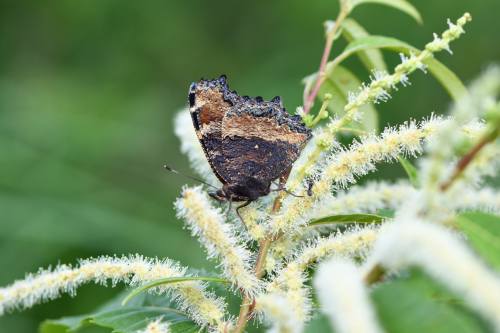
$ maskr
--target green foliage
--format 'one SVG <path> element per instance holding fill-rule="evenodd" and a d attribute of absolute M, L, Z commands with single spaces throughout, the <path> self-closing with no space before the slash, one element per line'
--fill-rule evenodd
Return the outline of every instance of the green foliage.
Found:
<path fill-rule="evenodd" d="M 417 269 L 405 270 L 401 277 L 393 281 L 376 286 L 371 293 L 371 299 L 383 328 L 388 332 L 395 333 L 411 333 L 415 332 L 450 333 L 459 332 L 478 333 L 491 332 L 490 327 L 480 318 L 465 307 L 461 300 L 452 295 L 442 286 L 433 281 L 429 276 Z M 317 313 L 306 329 L 306 333 L 334 331 L 324 315 Z"/>
<path fill-rule="evenodd" d="M 358 52 L 357 55 L 365 67 L 369 72 L 374 69 L 380 71 L 388 71 L 382 52 L 378 49 L 369 49 Z M 346 18 L 342 23 L 342 33 L 345 39 L 350 43 L 356 40 L 367 37 L 370 35 L 366 32 L 364 28 L 353 19 L 351 18 Z"/>
<path fill-rule="evenodd" d="M 386 217 L 373 214 L 338 214 L 336 215 L 332 215 L 326 216 L 313 220 L 308 223 L 308 226 L 313 226 L 329 224 L 342 223 L 380 223 L 388 218 Z"/>
<path fill-rule="evenodd" d="M 497 269 L 500 269 L 500 217 L 494 215 L 478 212 L 469 212 L 461 215 L 457 217 L 456 221 L 458 225 L 467 235 L 471 243 L 477 251 L 480 254 L 493 266 Z"/>
<path fill-rule="evenodd" d="M 407 43 L 394 38 L 379 36 L 371 36 L 355 20 L 348 18 L 342 23 L 343 35 L 349 43 L 340 55 L 326 65 L 325 70 L 329 75 L 321 86 L 316 97 L 324 103 L 324 95 L 330 93 L 333 97 L 327 108 L 332 114 L 337 114 L 339 118 L 345 115 L 344 108 L 348 101 L 349 92 L 357 92 L 361 86 L 361 82 L 354 73 L 339 64 L 351 55 L 356 54 L 368 70 L 374 69 L 384 71 L 386 70 L 386 64 L 379 49 L 386 49 L 409 56 L 413 53 L 418 55 L 421 51 Z M 466 88 L 457 76 L 445 66 L 434 58 L 430 58 L 424 62 L 428 71 L 432 74 L 455 101 L 467 94 Z M 353 122 L 352 127 L 368 132 L 378 131 L 378 114 L 372 103 L 360 106 L 360 110 L 363 114 L 363 123 Z M 308 88 L 312 87 L 318 76 L 318 72 L 305 77 L 302 81 Z M 381 1 L 381 3 L 399 3 L 403 7 L 409 4 L 404 1 Z M 417 179 L 413 176 L 412 182 Z"/>
<path fill-rule="evenodd" d="M 47 320 L 43 322 L 40 328 L 41 333 L 55 333 L 66 332 L 76 332 L 80 329 L 87 326 L 93 325 L 112 328 L 115 333 L 131 333 L 145 328 L 150 322 L 161 318 L 161 322 L 169 322 L 173 333 L 197 332 L 201 329 L 184 314 L 175 308 L 164 295 L 154 295 L 146 293 L 142 293 L 122 307 L 122 302 L 129 292 L 125 291 L 90 314 L 72 317 L 67 317 L 56 320 Z"/>
<path fill-rule="evenodd" d="M 484 325 L 477 316 L 469 312 L 459 300 L 419 270 L 413 270 L 407 273 L 408 277 L 404 277 L 393 282 L 381 285 L 372 292 L 371 296 L 381 323 L 386 330 L 393 333 L 432 332 L 436 333 L 455 332 L 485 332 Z"/>
<path fill-rule="evenodd" d="M 318 40 L 313 38 L 319 22 L 331 17 L 335 3 L 258 2 L 254 4 L 190 2 L 80 2 L 51 1 L 42 5 L 34 1 L 6 3 L 0 15 L 3 23 L 0 33 L 0 98 L 0 149 L 3 157 L 0 199 L 1 222 L 0 267 L 6 268 L 1 278 L 4 285 L 41 266 L 104 254 L 137 253 L 170 257 L 199 267 L 206 264 L 198 245 L 180 226 L 170 205 L 185 180 L 164 175 L 162 164 L 178 154 L 178 141 L 172 136 L 171 119 L 175 110 L 184 107 L 189 83 L 202 77 L 213 78 L 223 73 L 236 80 L 239 91 L 249 91 L 249 95 L 263 95 L 267 100 L 280 93 L 289 110 L 300 104 L 301 88 L 297 83 L 302 76 L 316 68 Z M 478 327 L 476 318 L 456 303 L 436 301 L 428 292 L 434 288 L 417 283 L 411 278 L 382 286 L 374 291 L 374 300 L 387 331 L 415 331 L 408 322 L 397 323 L 397 317 L 409 314 L 411 324 L 431 332 L 435 327 L 422 324 L 435 316 L 426 307 L 450 319 L 450 328 L 472 332 Z M 44 321 L 41 329 L 43 333 L 74 331 L 86 326 L 110 327 L 117 332 L 128 332 L 145 327 L 146 323 L 159 316 L 172 323 L 173 332 L 196 332 L 199 328 L 164 297 L 141 293 L 121 308 L 121 304 L 128 291 L 95 311 L 86 315 Z M 418 50 L 403 42 L 385 37 L 370 36 L 357 21 L 381 30 L 393 29 L 397 18 L 377 15 L 378 9 L 363 11 L 360 6 L 355 13 L 361 15 L 344 21 L 342 34 L 349 43 L 340 61 L 355 53 L 366 68 L 384 70 L 387 66 L 379 49 L 406 53 Z M 398 116 L 418 117 L 429 110 L 442 109 L 447 102 L 439 92 L 415 85 L 412 90 L 416 96 L 425 96 L 417 107 L 404 100 L 395 103 L 379 115 L 373 106 L 362 106 L 365 122 L 352 125 L 366 131 L 378 130 L 378 124 Z M 499 245 L 498 218 L 485 214 L 465 214 L 457 221 L 479 253 L 498 269 Z M 498 51 L 497 35 L 486 25 L 477 39 L 459 46 L 467 56 L 455 59 L 452 67 L 465 81 Z M 348 91 L 357 92 L 362 81 L 358 72 L 337 65 L 317 95 L 321 101 L 326 92 L 334 95 L 327 110 L 342 117 Z M 0 319 L 0 331 L 32 332 L 37 321 L 57 313 L 81 313 L 90 303 L 78 305 L 79 300 L 62 299 L 57 304 L 45 305 L 48 314 L 36 308 L 18 317 L 19 326 L 11 327 Z M 463 85 L 456 75 L 435 59 L 430 59 L 428 69 L 455 100 L 464 93 Z M 356 222 L 361 223 L 379 222 L 395 212 L 380 210 L 378 214 L 355 214 L 329 216 L 310 222 L 316 224 Z M 384 4 L 403 11 L 421 23 L 420 13 L 405 0 L 355 0 L 354 6 L 364 3 Z M 448 10 L 419 3 L 428 22 L 428 33 L 438 30 L 432 25 L 433 18 L 449 17 Z M 497 13 L 498 2 L 469 3 L 470 12 Z M 408 298 L 408 313 L 397 307 L 402 298 Z M 216 293 L 229 299 L 228 291 L 216 287 Z M 181 168 L 187 169 L 187 162 L 174 158 Z M 409 29 L 405 22 L 400 22 L 397 30 Z M 275 14 L 286 5 L 287 15 Z M 394 177 L 394 172 L 389 171 L 380 178 Z M 478 57 L 476 65 L 470 62 L 471 57 Z M 477 51 L 488 44 L 488 52 Z M 316 319 L 308 329 L 315 328 Z"/>
<path fill-rule="evenodd" d="M 355 53 L 371 49 L 379 49 L 381 48 L 404 54 L 408 56 L 413 52 L 418 55 L 421 51 L 405 42 L 403 42 L 395 38 L 380 36 L 370 36 L 358 39 L 350 43 L 336 59 L 339 62 Z M 426 70 L 434 76 L 446 90 L 455 101 L 467 94 L 467 90 L 459 78 L 443 64 L 434 58 L 430 58 L 423 63 L 428 66 Z"/>
<path fill-rule="evenodd" d="M 153 288 L 172 283 L 177 283 L 187 281 L 209 281 L 227 283 L 232 283 L 229 281 L 224 279 L 213 277 L 177 277 L 173 278 L 164 278 L 155 280 L 149 283 L 143 285 L 137 288 L 133 291 L 124 299 L 122 304 L 124 305 L 133 297 L 149 289 Z"/>
<path fill-rule="evenodd" d="M 390 218 L 390 219 L 394 218 L 395 210 L 377 209 L 377 213 L 376 215 L 383 217 Z"/>
<path fill-rule="evenodd" d="M 224 297 L 229 305 L 231 297 L 228 292 L 220 282 L 227 282 L 225 280 L 218 278 L 216 273 L 189 268 L 185 274 L 198 276 L 192 277 L 162 279 L 156 280 L 132 291 L 125 290 L 112 299 L 98 307 L 94 312 L 84 315 L 65 317 L 55 320 L 45 320 L 40 327 L 41 333 L 75 332 L 84 327 L 93 325 L 112 328 L 116 333 L 129 333 L 145 328 L 149 322 L 161 317 L 163 322 L 169 322 L 173 333 L 198 332 L 200 328 L 184 313 L 178 307 L 171 299 L 162 294 L 142 292 L 148 289 L 165 284 L 186 281 L 201 280 L 209 282 L 209 289 L 215 292 L 218 297 Z"/>
<path fill-rule="evenodd" d="M 353 8 L 357 6 L 357 5 L 370 3 L 383 5 L 392 7 L 406 13 L 415 19 L 419 24 L 423 24 L 423 22 L 420 14 L 416 8 L 408 2 L 404 0 L 353 0 Z"/>
<path fill-rule="evenodd" d="M 314 317 L 306 327 L 304 331 L 306 333 L 327 332 L 334 332 L 326 316 L 325 316 L 318 311 L 319 312 L 316 312 Z"/>
<path fill-rule="evenodd" d="M 417 189 L 421 187 L 421 182 L 419 174 L 417 169 L 406 159 L 400 156 L 398 156 L 398 160 L 405 170 L 413 186 L 413 187 Z"/>
<path fill-rule="evenodd" d="M 344 108 L 348 101 L 348 92 L 358 92 L 362 82 L 347 68 L 341 66 L 337 66 L 328 78 L 323 83 L 318 93 L 317 98 L 323 103 L 325 94 L 331 94 L 332 98 L 329 102 L 327 109 L 331 114 L 337 114 L 339 118 L 345 115 Z M 360 130 L 371 132 L 378 129 L 378 114 L 373 104 L 367 104 L 360 107 L 360 111 L 364 113 L 363 117 L 364 121 L 362 123 L 356 122 L 351 124 L 353 128 L 362 129 Z M 305 84 L 316 81 L 317 73 L 307 77 L 301 81 Z"/>

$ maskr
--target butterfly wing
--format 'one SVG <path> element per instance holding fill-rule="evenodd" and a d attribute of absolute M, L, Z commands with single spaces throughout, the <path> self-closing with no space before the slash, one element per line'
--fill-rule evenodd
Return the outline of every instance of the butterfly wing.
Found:
<path fill-rule="evenodd" d="M 222 123 L 222 147 L 223 155 L 226 160 L 225 166 L 230 182 L 236 184 L 244 185 L 250 176 L 269 183 L 284 174 L 286 171 L 299 156 L 302 148 L 312 137 L 311 130 L 301 123 L 302 118 L 298 116 L 290 116 L 282 106 L 282 101 L 280 95 L 268 103 L 260 98 L 239 97 L 231 102 L 235 105 L 225 112 Z"/>
<path fill-rule="evenodd" d="M 221 132 L 222 122 L 225 113 L 233 106 L 232 103 L 226 96 L 229 90 L 226 83 L 226 78 L 224 75 L 219 78 L 214 80 L 209 80 L 201 79 L 201 81 L 192 83 L 188 96 L 189 108 L 195 130 L 206 157 L 211 167 L 215 174 L 222 183 L 229 183 L 229 176 L 225 170 L 225 165 L 226 161 L 223 156 L 222 149 L 222 136 Z"/>

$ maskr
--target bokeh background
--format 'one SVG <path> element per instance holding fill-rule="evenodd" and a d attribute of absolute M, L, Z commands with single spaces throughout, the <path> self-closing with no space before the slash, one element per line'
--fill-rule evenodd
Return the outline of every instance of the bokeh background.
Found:
<path fill-rule="evenodd" d="M 302 103 L 301 78 L 317 71 L 324 46 L 322 21 L 336 19 L 338 5 L 336 1 L 263 1 L 87 0 L 83 1 L 63 0 L 0 0 L 0 285 L 4 286 L 39 268 L 62 263 L 77 264 L 76 259 L 108 255 L 138 253 L 148 256 L 169 257 L 191 267 L 212 270 L 216 264 L 207 261 L 198 243 L 175 217 L 173 203 L 183 184 L 195 182 L 163 170 L 164 164 L 193 175 L 173 133 L 173 118 L 178 110 L 186 106 L 189 85 L 203 77 L 210 79 L 226 74 L 231 88 L 244 95 L 261 96 L 268 100 L 280 94 L 290 113 Z M 455 20 L 468 10 L 474 19 L 466 27 L 466 34 L 451 45 L 454 55 L 443 52 L 436 56 L 466 83 L 492 62 L 500 60 L 499 23 L 500 4 L 498 0 L 456 0 L 452 1 L 412 0 L 423 16 L 424 25 L 420 26 L 406 14 L 384 6 L 366 5 L 355 8 L 352 16 L 371 33 L 396 37 L 420 48 L 432 39 L 432 32 L 442 33 L 447 27 L 446 18 Z M 451 99 L 432 76 L 418 72 L 410 76 L 411 86 L 399 89 L 388 103 L 377 106 L 382 126 L 446 111 Z M 80 288 L 76 300 L 68 296 L 28 310 L 0 317 L 0 332 L 35 332 L 43 319 L 87 313 L 124 287 L 113 289 L 91 284 Z M 401 166 L 384 164 L 371 178 L 395 179 L 406 176 Z M 354 57 L 343 63 L 365 81 L 369 74 Z M 390 69 L 400 61 L 397 54 L 384 52 Z M 338 40 L 332 53 L 338 53 L 346 44 Z M 107 332 L 93 327 L 86 332 Z"/>

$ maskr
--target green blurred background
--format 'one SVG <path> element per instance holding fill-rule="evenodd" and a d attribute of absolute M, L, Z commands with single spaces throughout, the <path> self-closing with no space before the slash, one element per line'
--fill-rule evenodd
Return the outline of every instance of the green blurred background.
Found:
<path fill-rule="evenodd" d="M 335 19 L 338 9 L 337 1 L 203 1 L 59 0 L 37 1 L 1 0 L 0 8 L 0 285 L 4 286 L 41 267 L 63 263 L 76 263 L 76 259 L 102 255 L 138 253 L 148 256 L 169 257 L 191 267 L 213 270 L 216 264 L 207 261 L 198 243 L 175 217 L 173 203 L 183 184 L 194 182 L 164 171 L 163 164 L 192 175 L 186 157 L 179 152 L 179 143 L 173 132 L 172 120 L 177 110 L 186 106 L 189 84 L 203 77 L 210 79 L 226 74 L 231 89 L 250 96 L 260 95 L 268 100 L 279 94 L 291 114 L 302 102 L 301 78 L 318 70 L 324 44 L 322 21 Z M 454 55 L 443 52 L 436 56 L 466 83 L 476 76 L 490 62 L 500 60 L 499 23 L 500 4 L 499 0 L 411 1 L 422 13 L 424 25 L 420 26 L 406 14 L 384 6 L 366 5 L 355 8 L 352 16 L 371 33 L 396 37 L 420 48 L 432 39 L 432 32 L 442 33 L 447 27 L 446 18 L 455 20 L 468 10 L 474 19 L 466 27 L 466 34 L 451 45 Z M 410 76 L 411 86 L 399 89 L 388 103 L 376 106 L 380 113 L 380 124 L 398 124 L 411 117 L 419 119 L 433 112 L 446 112 L 450 97 L 432 76 L 418 72 Z M 113 289 L 91 284 L 79 289 L 76 300 L 64 295 L 61 299 L 0 317 L 0 332 L 35 332 L 43 319 L 87 313 L 124 287 Z M 396 164 L 383 166 L 372 178 L 394 179 L 405 176 L 402 168 Z M 344 63 L 364 81 L 368 81 L 368 74 L 355 57 Z M 396 53 L 384 53 L 391 69 L 400 61 Z M 333 52 L 338 53 L 346 44 L 338 39 Z"/>

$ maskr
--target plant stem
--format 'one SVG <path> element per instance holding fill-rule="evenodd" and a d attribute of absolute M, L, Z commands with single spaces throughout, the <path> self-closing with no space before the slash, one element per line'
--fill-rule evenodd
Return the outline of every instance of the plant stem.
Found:
<path fill-rule="evenodd" d="M 295 179 L 296 180 L 300 182 L 305 175 L 306 171 L 306 169 L 314 163 L 322 152 L 323 152 L 323 147 L 318 146 L 313 152 L 310 157 L 306 164 L 302 166 Z"/>
<path fill-rule="evenodd" d="M 281 206 L 281 200 L 286 193 L 282 190 L 277 196 L 274 201 L 271 215 L 275 215 L 279 210 Z M 292 169 L 292 165 L 280 179 L 280 185 L 283 189 L 284 188 L 289 177 Z"/>
<path fill-rule="evenodd" d="M 242 333 L 246 325 L 246 324 L 248 317 L 248 313 L 252 302 L 246 295 L 243 300 L 237 322 L 234 330 L 233 333 Z"/>
<path fill-rule="evenodd" d="M 304 105 L 304 109 L 305 115 L 309 113 L 312 106 L 315 98 L 322 84 L 327 76 L 325 74 L 325 70 L 331 50 L 334 38 L 337 31 L 342 21 L 349 13 L 347 9 L 341 7 L 339 14 L 335 22 L 335 26 L 333 28 L 326 37 L 326 43 L 317 77 L 315 84 Z"/>
<path fill-rule="evenodd" d="M 386 271 L 382 268 L 380 264 L 376 264 L 365 277 L 364 279 L 367 286 L 371 285 L 374 283 L 379 282 L 385 273 Z"/>
<path fill-rule="evenodd" d="M 329 95 L 324 101 L 321 108 L 316 117 L 309 128 L 311 128 L 312 129 L 322 118 L 323 120 L 323 114 L 325 111 L 331 99 L 331 95 L 327 94 Z M 325 96 L 327 96 L 326 94 Z"/>
<path fill-rule="evenodd" d="M 351 128 L 339 128 L 339 131 L 352 132 L 356 133 L 360 135 L 367 135 L 371 133 L 362 130 Z"/>
<path fill-rule="evenodd" d="M 261 241 L 259 245 L 259 251 L 257 259 L 255 263 L 253 275 L 260 279 L 264 273 L 263 266 L 269 249 L 272 242 L 280 238 L 283 234 L 279 234 L 275 236 L 270 236 Z M 244 294 L 244 298 L 241 306 L 240 311 L 236 325 L 233 333 L 242 333 L 246 325 L 248 319 L 251 313 L 252 304 L 254 300 Z M 279 195 L 278 195 L 273 205 L 273 209 L 272 214 L 276 214 L 280 207 L 281 200 Z M 291 167 L 285 174 L 280 181 L 280 185 L 283 187 L 290 174 Z"/>
<path fill-rule="evenodd" d="M 266 238 L 261 242 L 259 251 L 258 256 L 254 270 L 254 275 L 258 278 L 262 277 L 264 273 L 263 266 L 263 264 L 267 255 L 268 250 L 271 244 L 274 239 L 270 238 Z"/>
<path fill-rule="evenodd" d="M 312 85 L 315 83 L 315 80 L 310 79 L 312 80 L 307 81 L 304 89 L 303 96 L 303 104 L 304 106 L 307 102 Z"/>
<path fill-rule="evenodd" d="M 500 134 L 500 129 L 497 125 L 493 130 L 480 140 L 478 144 L 473 147 L 467 154 L 463 156 L 456 166 L 453 174 L 446 183 L 441 185 L 441 191 L 446 191 L 451 184 L 459 177 L 474 158 L 481 149 L 487 144 L 495 140 Z"/>
<path fill-rule="evenodd" d="M 325 48 L 321 62 L 318 77 L 311 93 L 307 99 L 307 92 L 309 88 L 307 85 L 304 95 L 305 104 L 304 109 L 305 114 L 309 113 L 315 98 L 326 76 L 322 76 L 325 70 L 332 46 L 335 35 L 341 22 L 350 12 L 342 7 L 335 22 L 334 28 L 328 33 Z M 265 272 L 262 268 L 269 249 L 272 242 L 280 238 L 283 234 L 278 235 L 265 238 L 259 245 L 259 253 L 254 268 L 254 274 L 259 280 Z M 244 295 L 244 297 L 236 325 L 233 333 L 242 333 L 245 327 L 251 312 L 251 306 L 253 301 L 248 295 Z M 306 166 L 312 165 L 323 149 L 318 146 L 306 164 Z M 276 214 L 281 206 L 281 199 L 282 195 L 278 195 L 275 200 L 272 211 L 272 215 Z M 285 185 L 289 177 L 291 170 L 291 166 L 280 181 L 281 186 Z M 305 174 L 305 167 L 299 175 L 296 179 L 302 179 Z M 322 112 L 318 116 L 318 121 L 320 116 Z"/>
<path fill-rule="evenodd" d="M 276 240 L 283 235 L 280 234 L 274 237 L 269 237 L 265 239 L 260 243 L 258 256 L 255 264 L 254 271 L 254 275 L 259 279 L 261 278 L 265 271 L 262 269 L 267 253 L 272 242 Z M 254 300 L 249 297 L 245 295 L 241 307 L 237 322 L 233 333 L 239 333 L 243 332 L 244 328 L 249 317 L 251 313 L 250 309 L 252 304 Z"/>

